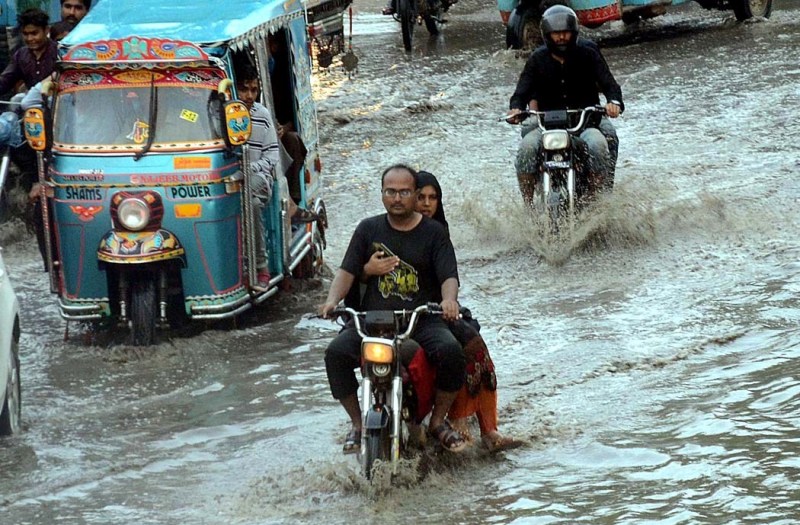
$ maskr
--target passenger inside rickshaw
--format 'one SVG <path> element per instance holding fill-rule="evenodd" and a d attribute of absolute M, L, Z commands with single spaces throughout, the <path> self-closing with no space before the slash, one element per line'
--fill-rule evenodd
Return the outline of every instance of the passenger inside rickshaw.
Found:
<path fill-rule="evenodd" d="M 274 178 L 276 191 L 282 196 L 289 196 L 290 192 L 286 175 L 288 171 L 286 167 L 291 164 L 291 160 L 287 158 L 286 152 L 281 150 L 278 128 L 274 120 L 274 110 L 270 108 L 270 101 L 261 96 L 263 92 L 260 80 L 254 80 L 252 84 L 252 89 L 237 93 L 237 97 L 245 103 L 252 110 L 252 106 L 256 102 L 265 107 L 268 118 L 268 122 L 261 122 L 261 119 L 252 119 L 253 129 L 249 143 L 251 147 L 261 149 L 264 156 L 271 156 L 271 152 L 275 152 L 277 159 L 274 163 L 274 170 L 272 174 Z M 288 213 L 292 224 L 303 224 L 317 221 L 319 217 L 316 213 L 300 207 L 294 199 L 288 198 Z M 255 59 L 251 50 L 243 53 L 236 53 L 233 57 L 234 71 L 242 71 L 249 68 L 257 70 Z M 262 141 L 274 141 L 275 150 L 271 145 Z M 264 126 L 267 128 L 262 130 L 255 129 L 259 126 Z M 254 137 L 259 137 L 258 142 L 253 143 Z"/>
<path fill-rule="evenodd" d="M 272 96 L 278 128 L 278 134 L 282 144 L 287 153 L 291 158 L 291 163 L 286 172 L 290 195 L 296 204 L 302 203 L 302 187 L 304 180 L 304 165 L 307 154 L 307 150 L 296 128 L 295 122 L 296 118 L 294 97 L 292 88 L 294 81 L 287 42 L 288 35 L 285 28 L 268 36 L 269 50 L 269 72 Z"/>

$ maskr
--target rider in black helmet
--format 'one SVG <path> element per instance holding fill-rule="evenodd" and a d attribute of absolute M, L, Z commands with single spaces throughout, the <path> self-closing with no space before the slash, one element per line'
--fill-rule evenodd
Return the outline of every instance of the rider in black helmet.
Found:
<path fill-rule="evenodd" d="M 605 98 L 605 107 L 608 117 L 615 118 L 623 111 L 622 93 L 597 45 L 593 42 L 579 37 L 578 17 L 573 10 L 563 5 L 553 5 L 542 14 L 541 29 L 545 44 L 534 51 L 528 59 L 510 101 L 508 122 L 519 123 L 522 119 L 519 113 L 527 108 L 538 111 L 566 109 L 579 109 L 600 104 L 598 86 Z M 580 137 L 587 146 L 590 186 L 592 192 L 604 187 L 609 188 L 613 182 L 618 143 L 615 130 L 608 118 L 604 117 L 584 130 Z M 523 138 L 517 155 L 516 164 L 518 180 L 523 197 L 528 205 L 532 202 L 541 151 L 541 133 L 537 126 L 526 126 L 522 131 Z"/>
<path fill-rule="evenodd" d="M 579 25 L 576 13 L 568 7 L 563 5 L 554 5 L 546 10 L 542 15 L 541 24 L 541 31 L 544 42 L 551 53 L 560 56 L 565 57 L 569 51 L 576 46 L 579 32 Z M 568 39 L 565 43 L 563 40 L 556 43 L 553 38 L 553 32 L 566 32 L 571 33 Z"/>

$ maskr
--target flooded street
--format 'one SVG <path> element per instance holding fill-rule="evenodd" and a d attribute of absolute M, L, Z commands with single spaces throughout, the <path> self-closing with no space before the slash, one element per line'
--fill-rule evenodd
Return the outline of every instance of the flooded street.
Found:
<path fill-rule="evenodd" d="M 598 41 L 625 95 L 626 111 L 615 123 L 621 142 L 616 187 L 567 239 L 544 241 L 520 202 L 513 165 L 520 130 L 500 121 L 525 60 L 503 49 L 504 35 L 494 6 L 463 0 L 451 8 L 443 35 L 431 40 L 419 26 L 411 54 L 403 53 L 399 25 L 380 15 L 381 0 L 357 4 L 352 45 L 361 61 L 352 80 L 337 67 L 316 77 L 326 201 L 330 217 L 326 262 L 336 268 L 359 219 L 382 212 L 379 173 L 391 163 L 405 162 L 438 175 L 460 267 L 462 300 L 479 319 L 498 372 L 501 431 L 528 441 L 527 447 L 494 456 L 477 447 L 461 455 L 407 461 L 394 485 L 380 476 L 370 485 L 360 478 L 354 457 L 340 454 L 347 418 L 328 390 L 322 355 L 337 326 L 308 316 L 326 293 L 330 275 L 277 296 L 237 323 L 176 335 L 152 349 L 136 349 L 70 324 L 68 340 L 31 235 L 5 227 L 2 253 L 22 305 L 21 371 L 24 432 L 0 443 L 0 524 L 169 524 L 422 523 L 443 524 L 650 523 L 800 523 L 800 247 L 797 234 L 800 215 L 800 0 L 775 0 L 771 19 L 738 25 L 730 12 L 706 11 L 694 4 L 630 28 L 615 24 L 585 33 Z"/>

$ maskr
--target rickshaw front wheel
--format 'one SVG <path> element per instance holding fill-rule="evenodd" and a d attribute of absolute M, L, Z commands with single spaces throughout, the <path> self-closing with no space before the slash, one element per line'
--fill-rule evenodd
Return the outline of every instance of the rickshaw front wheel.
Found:
<path fill-rule="evenodd" d="M 156 329 L 156 323 L 158 312 L 157 290 L 155 279 L 149 275 L 141 275 L 132 281 L 130 289 L 131 299 L 131 305 L 130 312 L 132 344 L 136 346 L 148 346 L 155 343 Z"/>
<path fill-rule="evenodd" d="M 772 0 L 732 0 L 730 2 L 737 20 L 742 21 L 755 17 L 762 17 L 767 18 L 770 16 L 772 8 Z"/>

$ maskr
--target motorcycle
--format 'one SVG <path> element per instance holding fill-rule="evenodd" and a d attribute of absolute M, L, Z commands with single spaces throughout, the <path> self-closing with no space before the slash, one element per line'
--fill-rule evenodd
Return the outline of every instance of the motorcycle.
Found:
<path fill-rule="evenodd" d="M 606 114 L 605 108 L 598 106 L 592 106 L 582 109 L 574 109 L 547 111 L 543 112 L 530 110 L 522 112 L 522 116 L 536 116 L 537 124 L 542 133 L 542 158 L 538 165 L 537 177 L 533 200 L 534 208 L 543 212 L 553 233 L 557 233 L 560 225 L 575 218 L 580 207 L 589 197 L 589 182 L 586 170 L 579 169 L 576 162 L 575 140 L 588 126 L 592 116 L 600 117 Z M 613 184 L 613 177 L 609 174 L 609 179 L 605 181 L 604 188 L 610 188 Z M 577 123 L 570 125 L 577 116 Z"/>
<path fill-rule="evenodd" d="M 400 23 L 404 49 L 410 52 L 412 45 L 414 26 L 424 24 L 430 35 L 435 36 L 439 34 L 442 26 L 446 21 L 442 17 L 457 0 L 391 0 L 391 5 L 384 9 L 383 14 L 392 15 L 394 19 Z"/>
<path fill-rule="evenodd" d="M 409 310 L 359 312 L 349 307 L 339 306 L 330 314 L 334 317 L 350 316 L 362 340 L 361 346 L 362 362 L 362 437 L 360 449 L 360 461 L 362 473 L 367 479 L 371 479 L 376 461 L 389 461 L 392 473 L 396 475 L 400 456 L 405 452 L 409 439 L 409 426 L 421 423 L 431 406 L 423 399 L 425 393 L 415 387 L 414 374 L 410 367 L 419 364 L 419 376 L 430 377 L 431 369 L 418 345 L 410 357 L 403 347 L 416 327 L 420 315 L 442 314 L 441 306 L 432 303 Z"/>
<path fill-rule="evenodd" d="M 0 223 L 5 219 L 9 210 L 8 189 L 6 186 L 10 170 L 12 150 L 22 145 L 24 141 L 21 129 L 20 117 L 17 112 L 19 107 L 19 100 L 12 99 L 11 101 L 0 101 L 0 105 L 8 106 L 8 109 L 0 114 Z"/>

